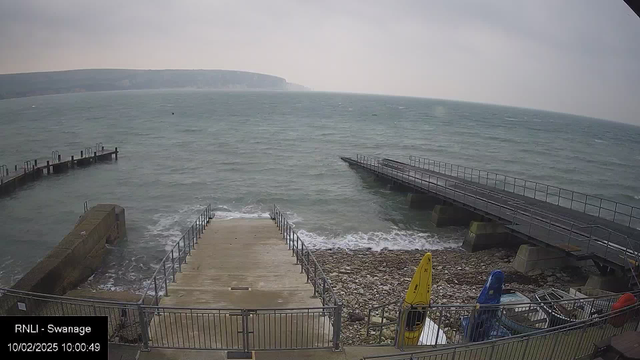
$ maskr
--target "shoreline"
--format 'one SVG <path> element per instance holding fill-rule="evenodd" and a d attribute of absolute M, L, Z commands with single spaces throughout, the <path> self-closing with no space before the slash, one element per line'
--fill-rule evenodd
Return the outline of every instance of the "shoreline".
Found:
<path fill-rule="evenodd" d="M 516 290 L 529 297 L 542 288 L 553 287 L 566 290 L 570 287 L 584 286 L 589 274 L 589 267 L 570 267 L 547 269 L 536 275 L 526 275 L 518 272 L 510 265 L 518 250 L 510 248 L 496 248 L 470 253 L 458 248 L 435 250 L 387 250 L 375 251 L 368 249 L 349 250 L 338 248 L 334 249 L 313 249 L 314 255 L 330 280 L 336 294 L 343 301 L 343 342 L 348 345 L 358 345 L 372 343 L 366 337 L 366 318 L 368 309 L 374 306 L 402 300 L 417 266 L 425 253 L 431 252 L 433 261 L 432 286 L 432 303 L 447 304 L 474 304 L 491 271 L 498 269 L 505 273 L 505 287 Z M 398 306 L 390 306 L 393 314 L 397 314 Z M 365 316 L 365 320 L 353 321 L 361 315 Z"/>

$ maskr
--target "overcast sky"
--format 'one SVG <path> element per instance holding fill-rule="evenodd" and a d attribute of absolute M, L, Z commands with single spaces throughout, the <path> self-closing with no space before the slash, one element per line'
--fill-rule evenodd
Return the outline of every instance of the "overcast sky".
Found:
<path fill-rule="evenodd" d="M 236 69 L 277 75 L 315 90 L 375 93 L 464 100 L 552 110 L 640 124 L 640 20 L 622 0 L 445 0 L 439 1 L 417 0 L 301 0 L 297 1 L 247 0 L 103 0 L 0 0 L 0 73 L 7 73 L 85 68 L 194 69 Z"/>

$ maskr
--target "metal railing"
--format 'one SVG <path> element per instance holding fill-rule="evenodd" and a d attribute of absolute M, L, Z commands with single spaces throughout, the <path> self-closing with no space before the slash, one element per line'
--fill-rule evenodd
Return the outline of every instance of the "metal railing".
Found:
<path fill-rule="evenodd" d="M 109 342 L 130 345 L 139 345 L 142 338 L 141 325 L 140 321 L 142 312 L 140 304 L 124 302 L 74 298 L 21 291 L 10 289 L 0 288 L 0 316 L 13 315 L 80 316 L 108 316 L 108 330 Z"/>
<path fill-rule="evenodd" d="M 364 359 L 412 360 L 459 359 L 529 359 L 533 360 L 544 359 L 564 359 L 573 360 L 592 354 L 597 348 L 596 343 L 627 331 L 636 331 L 639 324 L 640 303 L 588 319 L 520 335 L 500 339 L 496 339 L 419 351 L 415 351 L 389 355 L 365 356 Z"/>
<path fill-rule="evenodd" d="M 152 303 L 158 306 L 161 295 L 169 295 L 168 288 L 168 284 L 176 281 L 176 273 L 182 272 L 182 264 L 187 263 L 187 258 L 195 248 L 199 238 L 203 233 L 206 227 L 216 214 L 212 212 L 211 204 L 208 204 L 191 226 L 185 231 L 181 237 L 166 254 L 160 262 L 154 273 L 148 281 L 145 289 L 138 303 L 144 303 L 147 296 L 153 296 Z"/>
<path fill-rule="evenodd" d="M 219 350 L 239 350 L 247 352 L 254 350 L 279 350 L 302 349 L 337 348 L 335 329 L 330 316 L 337 310 L 337 306 L 328 306 L 312 308 L 246 309 L 194 308 L 143 306 L 145 318 L 148 322 L 148 332 L 142 336 L 150 340 L 142 348 L 214 349 Z"/>
<path fill-rule="evenodd" d="M 399 183 L 446 198 L 450 202 L 457 203 L 463 207 L 478 210 L 496 219 L 507 223 L 507 227 L 521 234 L 545 243 L 560 244 L 567 247 L 580 245 L 579 250 L 585 254 L 598 256 L 601 260 L 621 266 L 626 269 L 629 265 L 629 259 L 638 259 L 638 254 L 631 240 L 625 235 L 603 228 L 580 224 L 568 219 L 544 212 L 530 211 L 526 212 L 516 208 L 516 204 L 509 202 L 502 203 L 461 189 L 469 185 L 451 179 L 407 168 L 401 168 L 386 165 L 383 160 L 370 158 L 362 155 L 357 155 L 355 163 L 375 173 L 386 176 Z M 471 189 L 477 194 L 481 190 Z"/>
<path fill-rule="evenodd" d="M 3 177 L 8 176 L 9 174 L 9 170 L 7 166 L 3 164 L 1 164 L 0 167 L 0 178 Z"/>
<path fill-rule="evenodd" d="M 333 323 L 333 333 L 334 337 L 333 341 L 335 349 L 339 349 L 342 315 L 342 304 L 336 295 L 329 279 L 324 273 L 321 267 L 308 247 L 299 236 L 297 232 L 289 221 L 284 213 L 274 204 L 273 208 L 270 215 L 281 232 L 284 240 L 288 247 L 292 252 L 292 257 L 296 257 L 296 265 L 300 265 L 300 273 L 306 274 L 307 282 L 312 284 L 314 292 L 313 297 L 319 297 L 323 306 L 335 307 L 335 314 L 331 311 L 329 315 Z"/>
<path fill-rule="evenodd" d="M 640 207 L 622 203 L 612 200 L 534 181 L 519 178 L 497 173 L 420 157 L 410 156 L 409 161 L 411 165 L 448 175 L 516 194 L 532 198 L 578 211 L 634 228 L 640 227 Z"/>
<path fill-rule="evenodd" d="M 609 229 L 604 226 L 597 224 L 582 224 L 577 227 L 583 231 L 589 229 L 591 237 L 593 234 L 593 229 L 597 229 L 596 236 L 598 231 L 603 231 L 608 232 L 609 236 L 613 234 L 620 238 L 626 238 L 627 242 L 626 247 L 632 251 L 629 254 L 629 258 L 625 258 L 624 265 L 629 270 L 630 274 L 629 285 L 640 287 L 640 282 L 636 276 L 636 272 L 640 263 L 640 241 L 633 240 L 626 235 Z M 504 200 L 515 206 L 528 206 L 523 202 L 498 192 L 493 192 L 483 187 L 465 184 L 465 187 L 474 191 L 487 194 L 492 197 L 496 197 Z M 378 161 L 386 167 L 395 169 L 399 171 L 406 171 L 406 166 L 415 166 L 389 159 L 383 159 Z M 554 217 L 558 219 L 566 220 L 567 218 L 561 215 L 555 214 L 551 211 L 540 210 L 534 207 L 529 207 L 528 211 L 535 213 Z M 481 183 L 479 185 L 485 185 Z M 424 167 L 419 168 L 424 169 Z"/>
<path fill-rule="evenodd" d="M 411 319 L 411 314 L 420 314 L 427 335 L 419 345 L 437 346 L 474 342 L 520 334 L 563 325 L 569 323 L 588 319 L 598 315 L 609 313 L 613 305 L 623 293 L 591 297 L 554 300 L 539 302 L 517 302 L 494 305 L 462 304 L 447 305 L 443 304 L 433 304 L 429 306 L 416 306 L 409 308 L 402 308 L 402 301 L 395 301 L 372 307 L 368 312 L 366 330 L 366 339 L 367 343 L 394 345 L 400 348 L 404 347 L 404 327 L 397 325 L 404 320 Z M 631 293 L 638 298 L 640 290 Z M 486 326 L 488 320 L 493 320 L 490 326 Z M 386 330 L 387 338 L 381 335 Z"/>

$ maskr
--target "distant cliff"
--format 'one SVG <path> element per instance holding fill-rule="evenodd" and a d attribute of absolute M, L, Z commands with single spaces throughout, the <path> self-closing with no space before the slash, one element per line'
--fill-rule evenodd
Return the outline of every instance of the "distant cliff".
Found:
<path fill-rule="evenodd" d="M 305 87 L 287 82 L 284 78 L 263 74 L 239 71 L 217 70 L 137 70 L 115 69 L 87 69 L 80 70 L 10 74 L 0 75 L 0 99 L 67 93 L 99 91 L 153 89 L 172 89 L 187 88 L 210 89 L 246 89 L 269 90 L 307 90 Z"/>

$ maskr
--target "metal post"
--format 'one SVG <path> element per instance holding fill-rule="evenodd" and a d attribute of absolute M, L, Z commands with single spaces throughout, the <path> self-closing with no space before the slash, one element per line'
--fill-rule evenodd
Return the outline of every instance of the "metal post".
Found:
<path fill-rule="evenodd" d="M 549 185 L 546 185 L 545 203 L 546 202 L 548 201 L 548 193 Z"/>
<path fill-rule="evenodd" d="M 607 259 L 607 253 L 610 246 L 611 231 L 609 231 L 609 234 L 607 242 L 607 246 L 605 250 L 604 258 Z M 625 254 L 626 256 L 626 252 L 625 250 Z"/>
<path fill-rule="evenodd" d="M 180 243 L 179 240 L 177 244 L 178 248 L 178 252 L 179 264 L 179 270 L 180 274 L 182 272 L 181 269 L 181 262 L 182 264 L 181 258 L 182 260 L 181 254 Z"/>
<path fill-rule="evenodd" d="M 117 162 L 118 158 L 118 147 L 115 147 L 115 159 Z"/>
<path fill-rule="evenodd" d="M 94 163 L 97 163 L 97 152 L 94 152 Z"/>
<path fill-rule="evenodd" d="M 163 258 L 163 270 L 164 274 L 165 292 L 165 296 L 168 296 L 168 283 L 166 269 L 166 263 Z"/>
<path fill-rule="evenodd" d="M 317 285 L 317 264 L 318 263 L 314 262 L 314 267 L 313 284 L 313 291 L 314 289 L 313 297 L 317 297 L 317 289 L 316 291 Z"/>
<path fill-rule="evenodd" d="M 326 279 L 323 275 L 322 282 L 322 287 L 321 302 L 324 307 L 325 301 L 324 297 L 326 290 Z"/>
<path fill-rule="evenodd" d="M 50 173 L 50 162 L 48 159 L 46 163 L 47 171 L 47 175 L 51 174 Z"/>
<path fill-rule="evenodd" d="M 175 269 L 175 265 L 174 258 L 173 247 L 171 251 L 172 269 L 172 275 L 173 281 L 174 283 L 176 282 Z"/>
<path fill-rule="evenodd" d="M 569 245 L 570 243 L 571 237 L 572 239 L 573 228 L 575 224 L 572 221 L 571 226 L 569 237 L 567 244 Z"/>
<path fill-rule="evenodd" d="M 334 350 L 339 352 L 340 346 L 341 324 L 342 303 L 337 303 L 335 309 L 334 308 L 333 327 L 333 340 Z"/>
<path fill-rule="evenodd" d="M 306 283 L 309 283 L 310 273 L 310 260 L 309 256 L 310 254 L 309 250 L 307 250 L 306 257 Z"/>
<path fill-rule="evenodd" d="M 304 270 L 304 244 L 303 242 L 300 257 L 300 265 L 301 267 L 300 274 L 302 274 Z"/>
<path fill-rule="evenodd" d="M 140 304 L 137 306 L 138 310 L 138 314 L 139 318 L 140 329 L 142 336 L 142 351 L 149 351 L 149 342 L 148 327 L 147 329 L 148 324 L 144 310 Z"/>
<path fill-rule="evenodd" d="M 158 306 L 159 304 L 158 297 L 157 282 L 157 278 L 158 277 L 154 276 L 154 289 L 155 295 L 154 293 L 155 301 L 155 306 Z"/>
<path fill-rule="evenodd" d="M 435 347 L 437 347 L 439 338 L 441 323 L 443 315 L 443 308 L 440 308 L 440 310 L 438 322 L 436 330 L 436 338 Z"/>

